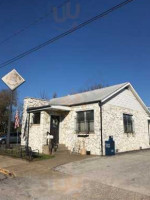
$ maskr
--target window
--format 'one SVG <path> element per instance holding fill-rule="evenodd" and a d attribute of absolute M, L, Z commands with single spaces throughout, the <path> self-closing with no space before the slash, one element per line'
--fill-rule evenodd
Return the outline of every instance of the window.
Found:
<path fill-rule="evenodd" d="M 88 111 L 83 111 L 85 112 L 81 111 L 83 112 L 77 112 L 77 132 L 80 133 L 80 132 L 83 133 L 87 133 L 94 132 L 94 111 L 92 110 Z"/>
<path fill-rule="evenodd" d="M 123 114 L 124 128 L 124 132 L 127 133 L 133 133 L 133 116 L 132 115 L 124 114 Z"/>
<path fill-rule="evenodd" d="M 40 124 L 40 112 L 36 112 L 38 113 L 34 113 L 33 118 L 33 124 Z"/>

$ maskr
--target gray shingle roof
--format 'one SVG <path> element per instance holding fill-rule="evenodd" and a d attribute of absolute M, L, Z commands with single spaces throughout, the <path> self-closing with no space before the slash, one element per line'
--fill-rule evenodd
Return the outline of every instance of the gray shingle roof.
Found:
<path fill-rule="evenodd" d="M 82 104 L 93 102 L 100 101 L 106 98 L 110 95 L 112 94 L 127 84 L 128 83 L 122 83 L 124 84 L 120 84 L 104 88 L 86 92 L 82 93 L 80 93 L 73 95 L 69 95 L 64 97 L 51 99 L 50 101 L 50 105 L 65 105 L 69 106 L 73 105 Z"/>

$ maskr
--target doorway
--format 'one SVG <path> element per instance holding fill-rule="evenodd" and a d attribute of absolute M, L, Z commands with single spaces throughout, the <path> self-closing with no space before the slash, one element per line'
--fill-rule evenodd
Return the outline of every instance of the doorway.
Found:
<path fill-rule="evenodd" d="M 52 136 L 53 134 L 54 139 L 53 140 L 56 145 L 59 143 L 59 126 L 60 118 L 61 117 L 52 115 L 51 118 L 51 125 L 50 132 Z"/>

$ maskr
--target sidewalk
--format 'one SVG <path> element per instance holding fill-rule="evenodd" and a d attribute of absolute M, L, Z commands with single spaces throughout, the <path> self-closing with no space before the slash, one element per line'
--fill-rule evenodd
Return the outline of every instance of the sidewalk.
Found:
<path fill-rule="evenodd" d="M 58 154 L 54 157 L 50 159 L 38 161 L 29 162 L 25 160 L 12 158 L 10 157 L 4 156 L 0 156 L 0 168 L 3 168 L 15 173 L 17 177 L 25 177 L 32 176 L 41 177 L 46 177 L 52 173 L 53 171 L 52 169 L 60 165 L 76 161 L 79 161 L 89 157 L 90 156 L 72 155 L 74 154 L 65 153 L 63 153 Z"/>

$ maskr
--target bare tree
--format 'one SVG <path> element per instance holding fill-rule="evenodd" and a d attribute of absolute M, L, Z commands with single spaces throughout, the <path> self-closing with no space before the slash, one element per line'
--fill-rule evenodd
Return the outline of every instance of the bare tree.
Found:
<path fill-rule="evenodd" d="M 41 99 L 45 100 L 49 100 L 50 99 L 48 95 L 45 91 L 41 91 L 39 97 Z M 57 98 L 57 93 L 55 91 L 52 96 L 52 98 Z"/>
<path fill-rule="evenodd" d="M 0 93 L 0 132 L 5 133 L 7 132 L 8 121 L 9 111 L 9 107 L 11 99 L 11 91 L 9 90 L 1 90 Z M 17 95 L 17 91 L 14 91 L 13 94 L 13 109 L 17 104 L 17 99 L 18 101 Z M 14 109 L 13 110 L 14 112 Z"/>
<path fill-rule="evenodd" d="M 45 91 L 41 91 L 40 94 L 40 98 L 44 100 L 49 100 L 50 99 L 48 95 Z"/>
<path fill-rule="evenodd" d="M 57 98 L 57 93 L 55 91 L 52 96 L 52 98 Z"/>
<path fill-rule="evenodd" d="M 74 94 L 81 93 L 94 90 L 103 88 L 108 87 L 100 83 L 97 84 L 95 84 L 83 89 L 81 89 L 76 92 L 72 92 L 71 94 Z"/>

